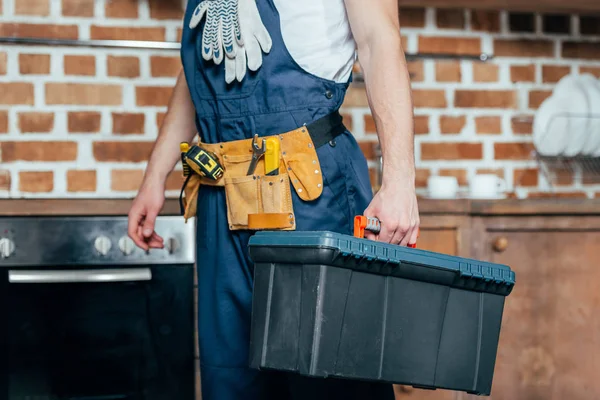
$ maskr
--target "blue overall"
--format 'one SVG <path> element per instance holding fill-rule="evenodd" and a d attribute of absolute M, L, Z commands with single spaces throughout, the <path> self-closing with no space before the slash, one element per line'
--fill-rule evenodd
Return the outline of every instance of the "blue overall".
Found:
<path fill-rule="evenodd" d="M 294 375 L 248 369 L 250 325 L 253 278 L 253 265 L 248 255 L 247 245 L 252 231 L 229 231 L 225 195 L 222 187 L 202 186 L 199 192 L 197 207 L 198 322 L 203 400 L 306 399 L 393 399 L 392 385 L 377 385 L 360 382 L 309 378 Z M 257 72 L 248 71 L 242 82 L 226 83 L 224 65 L 204 60 L 199 54 L 203 24 L 192 30 L 187 26 L 199 0 L 190 0 L 185 17 L 181 53 L 184 71 L 195 108 L 197 129 L 203 142 L 212 143 L 251 138 L 254 133 L 264 136 L 290 131 L 339 109 L 348 85 L 320 78 L 302 69 L 287 51 L 281 34 L 279 14 L 272 0 L 256 0 L 262 20 L 273 41 L 271 52 L 263 57 L 263 64 Z M 328 230 L 352 235 L 354 216 L 363 213 L 372 196 L 366 160 L 352 134 L 346 131 L 331 142 L 317 149 L 324 185 L 322 194 L 316 201 L 302 201 L 292 189 L 293 204 L 298 230 Z"/>

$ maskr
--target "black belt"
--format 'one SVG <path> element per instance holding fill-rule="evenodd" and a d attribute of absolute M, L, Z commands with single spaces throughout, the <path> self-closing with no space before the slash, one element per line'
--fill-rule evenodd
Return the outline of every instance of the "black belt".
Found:
<path fill-rule="evenodd" d="M 338 110 L 337 110 L 307 125 L 306 126 L 316 149 L 317 148 L 331 141 L 346 130 L 342 117 Z"/>

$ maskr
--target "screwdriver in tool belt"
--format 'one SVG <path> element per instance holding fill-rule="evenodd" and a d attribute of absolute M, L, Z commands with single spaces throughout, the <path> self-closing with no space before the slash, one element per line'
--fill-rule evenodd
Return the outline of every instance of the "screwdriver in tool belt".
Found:
<path fill-rule="evenodd" d="M 354 236 L 358 238 L 364 238 L 364 231 L 366 230 L 375 233 L 379 233 L 381 229 L 381 225 L 380 221 L 376 218 L 372 217 L 359 216 L 355 216 L 354 227 Z M 412 248 L 416 248 L 416 243 L 414 244 L 407 244 L 408 247 Z M 420 230 L 417 236 L 419 236 Z"/>
<path fill-rule="evenodd" d="M 270 176 L 277 175 L 279 174 L 280 158 L 279 156 L 280 152 L 280 144 L 277 138 L 267 138 L 266 141 L 266 149 L 264 163 L 265 161 L 265 175 Z"/>

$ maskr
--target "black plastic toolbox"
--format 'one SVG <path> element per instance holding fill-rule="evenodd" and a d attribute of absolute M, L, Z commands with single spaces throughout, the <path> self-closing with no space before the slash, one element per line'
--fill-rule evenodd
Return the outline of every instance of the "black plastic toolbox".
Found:
<path fill-rule="evenodd" d="M 271 369 L 296 372 L 307 376 L 322 377 L 329 376 L 403 384 L 421 388 L 458 390 L 480 395 L 490 395 L 505 298 L 512 291 L 515 281 L 515 273 L 507 266 L 387 244 L 330 232 L 265 232 L 256 232 L 249 242 L 249 252 L 255 266 L 250 354 L 250 367 L 258 369 Z"/>

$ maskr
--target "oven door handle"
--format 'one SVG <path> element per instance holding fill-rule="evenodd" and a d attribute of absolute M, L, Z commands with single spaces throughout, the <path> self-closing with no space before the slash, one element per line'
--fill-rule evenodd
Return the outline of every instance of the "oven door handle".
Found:
<path fill-rule="evenodd" d="M 10 283 L 70 283 L 111 282 L 148 281 L 152 279 L 152 274 L 150 268 L 129 268 L 125 269 L 109 269 L 87 270 L 9 270 L 8 278 Z"/>

